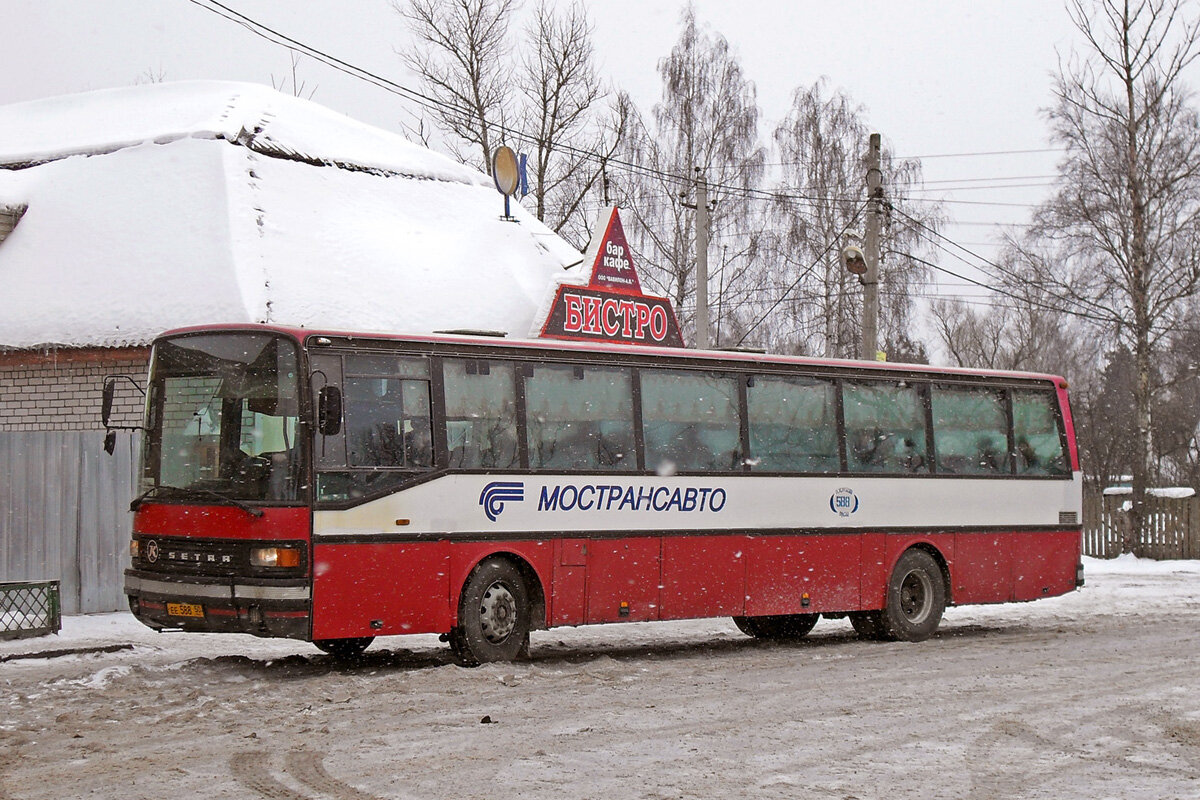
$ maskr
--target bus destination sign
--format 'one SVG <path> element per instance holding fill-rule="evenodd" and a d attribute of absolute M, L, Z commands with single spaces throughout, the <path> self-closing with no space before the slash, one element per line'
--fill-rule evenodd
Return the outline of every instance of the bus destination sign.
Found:
<path fill-rule="evenodd" d="M 598 341 L 676 347 L 685 347 L 671 302 L 665 298 L 643 294 L 616 206 L 603 211 L 583 263 L 591 262 L 590 280 L 586 286 L 565 283 L 558 286 L 539 335 L 544 338 Z"/>

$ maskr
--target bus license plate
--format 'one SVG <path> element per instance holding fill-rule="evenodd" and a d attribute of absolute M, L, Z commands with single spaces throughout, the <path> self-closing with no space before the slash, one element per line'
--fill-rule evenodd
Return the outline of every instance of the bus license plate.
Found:
<path fill-rule="evenodd" d="M 203 605 L 186 603 L 167 603 L 167 613 L 171 616 L 198 618 L 204 618 Z"/>

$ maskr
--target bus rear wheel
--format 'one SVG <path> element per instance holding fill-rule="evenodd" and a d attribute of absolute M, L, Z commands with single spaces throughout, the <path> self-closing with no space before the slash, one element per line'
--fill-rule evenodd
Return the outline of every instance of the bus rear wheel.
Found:
<path fill-rule="evenodd" d="M 495 558 L 482 561 L 468 577 L 460 597 L 457 625 L 450 633 L 450 645 L 457 659 L 463 666 L 475 666 L 482 663 L 514 660 L 527 654 L 531 624 L 531 614 L 528 589 L 522 576 L 514 564 L 506 559 Z"/>
<path fill-rule="evenodd" d="M 928 639 L 938 627 L 945 607 L 946 587 L 940 566 L 928 552 L 918 549 L 910 549 L 903 554 L 895 566 L 888 585 L 886 605 L 881 618 L 885 639 L 914 642 Z"/>
<path fill-rule="evenodd" d="M 359 657 L 373 641 L 374 637 L 362 637 L 356 638 L 314 640 L 313 644 L 318 648 L 338 660 L 347 661 L 353 660 Z"/>
<path fill-rule="evenodd" d="M 819 620 L 819 614 L 806 614 L 780 615 L 748 617 L 733 617 L 734 624 L 745 634 L 755 638 L 776 640 L 799 639 L 808 634 Z"/>

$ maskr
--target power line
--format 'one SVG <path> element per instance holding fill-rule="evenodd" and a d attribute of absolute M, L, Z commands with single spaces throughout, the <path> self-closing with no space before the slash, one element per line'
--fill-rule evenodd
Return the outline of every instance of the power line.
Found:
<path fill-rule="evenodd" d="M 909 215 L 900 209 L 895 209 L 896 213 L 904 217 L 917 227 L 927 233 L 926 239 L 945 252 L 954 256 L 964 263 L 977 269 L 983 269 L 977 264 L 972 264 L 946 248 L 939 242 L 933 240 L 931 236 L 946 242 L 980 262 L 989 266 L 996 270 L 1001 274 L 1019 283 L 1028 283 L 1027 278 L 1006 267 L 986 258 L 954 241 L 940 232 L 921 221 Z M 1107 315 L 1111 313 L 1108 309 L 1098 303 L 1082 298 L 1064 298 L 1056 295 L 1057 300 L 1071 304 L 1078 304 L 1100 313 Z M 1111 321 L 1111 315 L 1104 318 Z"/>
<path fill-rule="evenodd" d="M 981 178 L 968 178 L 948 179 L 928 181 L 923 181 L 923 185 L 934 185 L 950 183 L 988 183 L 996 181 L 1036 180 L 1040 181 L 1057 179 L 1059 175 L 1033 175 L 1029 176 L 1001 176 Z"/>
<path fill-rule="evenodd" d="M 735 345 L 740 346 L 745 340 L 766 318 L 776 308 L 785 300 L 788 295 L 800 282 L 806 276 L 816 269 L 828 253 L 846 234 L 857 221 L 862 212 L 866 207 L 868 201 L 864 200 L 856 209 L 850 220 L 834 238 L 828 242 L 810 266 L 799 274 L 789 287 L 782 294 L 759 318 L 753 325 L 748 328 Z"/>
<path fill-rule="evenodd" d="M 931 268 L 998 294 L 1002 294 L 1020 302 L 1059 313 L 1067 314 L 1092 321 L 1105 323 L 1112 322 L 1111 318 L 1092 315 L 1085 312 L 1067 309 L 1048 304 L 1030 297 L 1024 297 L 1001 287 L 991 286 L 908 253 L 896 253 L 923 264 Z"/>
<path fill-rule="evenodd" d="M 926 160 L 948 158 L 960 158 L 987 157 L 1007 155 L 1039 154 L 1048 153 L 1066 153 L 1065 148 L 1040 148 L 1036 149 L 1007 150 L 952 153 L 906 156 L 892 155 L 893 160 Z"/>

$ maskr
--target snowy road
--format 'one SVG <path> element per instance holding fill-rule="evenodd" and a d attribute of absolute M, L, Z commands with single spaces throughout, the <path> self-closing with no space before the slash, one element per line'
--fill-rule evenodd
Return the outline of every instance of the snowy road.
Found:
<path fill-rule="evenodd" d="M 376 642 L 362 666 L 340 667 L 308 645 L 237 637 L 154 634 L 122 615 L 70 619 L 59 639 L 0 643 L 0 657 L 54 648 L 133 644 L 117 652 L 0 661 L 0 800 L 85 797 L 118 798 L 688 798 L 1200 798 L 1200 564 L 1088 561 L 1088 584 L 1082 592 L 1033 604 L 949 609 L 938 637 L 922 644 L 860 643 L 845 621 L 822 621 L 805 641 L 784 646 L 747 640 L 726 620 L 566 629 L 534 634 L 531 662 L 464 670 L 432 636 Z"/>

